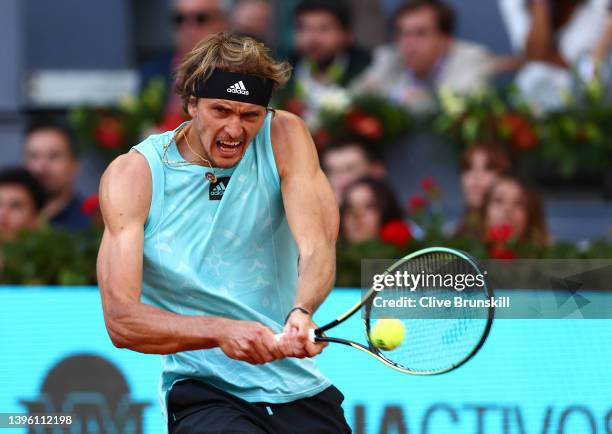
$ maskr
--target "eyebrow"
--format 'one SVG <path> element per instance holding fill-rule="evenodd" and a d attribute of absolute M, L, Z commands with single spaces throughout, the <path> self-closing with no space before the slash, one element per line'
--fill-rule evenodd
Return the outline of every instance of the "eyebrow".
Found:
<path fill-rule="evenodd" d="M 213 109 L 220 109 L 232 112 L 234 112 L 233 108 L 229 106 L 227 106 L 221 103 L 214 103 L 212 106 Z M 261 113 L 259 111 L 254 109 L 249 109 L 251 110 L 246 110 L 238 114 L 241 115 L 257 115 Z"/>
<path fill-rule="evenodd" d="M 242 111 L 241 115 L 259 115 L 260 113 L 259 111 L 255 110 L 248 110 L 243 112 Z"/>

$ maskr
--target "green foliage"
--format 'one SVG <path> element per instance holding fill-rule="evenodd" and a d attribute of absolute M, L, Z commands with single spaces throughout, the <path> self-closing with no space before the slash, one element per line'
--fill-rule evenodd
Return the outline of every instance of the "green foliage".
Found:
<path fill-rule="evenodd" d="M 387 99 L 374 95 L 361 95 L 353 98 L 347 106 L 340 110 L 322 108 L 318 114 L 318 119 L 313 137 L 320 137 L 321 133 L 330 135 L 330 142 L 339 137 L 350 135 L 359 135 L 379 149 L 385 147 L 409 133 L 414 121 L 406 109 L 401 106 L 390 103 Z"/>
<path fill-rule="evenodd" d="M 354 103 L 354 108 L 360 110 L 367 115 L 371 116 L 379 121 L 383 127 L 381 139 L 377 139 L 382 143 L 391 143 L 409 132 L 413 126 L 414 122 L 409 112 L 401 106 L 389 103 L 387 100 L 379 96 L 366 94 L 356 97 Z"/>
<path fill-rule="evenodd" d="M 391 144 L 401 137 L 406 135 L 414 125 L 414 119 L 405 107 L 395 104 L 380 96 L 372 94 L 366 94 L 354 95 L 341 88 L 335 88 L 319 95 L 317 108 L 307 108 L 305 102 L 305 95 L 299 91 L 291 94 L 286 91 L 277 92 L 274 103 L 277 107 L 287 110 L 304 118 L 319 149 L 323 149 L 328 144 L 333 142 L 340 137 L 348 135 L 355 135 L 360 136 L 377 148 L 382 148 Z"/>
<path fill-rule="evenodd" d="M 83 107 L 77 107 L 70 112 L 71 122 L 79 137 L 79 143 L 84 150 L 97 150 L 109 160 L 128 151 L 131 147 L 140 142 L 144 135 L 162 120 L 164 110 L 166 87 L 162 78 L 152 80 L 138 97 L 124 96 L 116 108 L 110 109 Z"/>
<path fill-rule="evenodd" d="M 563 178 L 571 178 L 577 173 L 598 174 L 609 168 L 612 157 L 612 123 L 608 122 L 612 115 L 612 104 L 605 100 L 601 81 L 596 79 L 581 84 L 577 97 L 567 96 L 564 109 L 546 113 L 535 113 L 513 88 L 502 90 L 489 89 L 477 95 L 461 96 L 447 92 L 440 93 L 440 111 L 432 122 L 433 129 L 451 140 L 459 153 L 475 143 L 503 145 L 519 167 L 537 179 L 543 168 Z"/>
<path fill-rule="evenodd" d="M 1 268 L 0 279 L 1 284 L 26 285 L 90 285 L 96 283 L 96 260 L 98 248 L 101 238 L 101 229 L 91 229 L 74 234 L 49 227 L 36 231 L 28 231 L 22 232 L 16 241 L 4 243 L 0 247 Z"/>
<path fill-rule="evenodd" d="M 51 227 L 46 227 L 38 231 L 27 231 L 22 233 L 17 241 L 5 243 L 0 246 L 1 269 L 0 284 L 23 285 L 96 285 L 96 260 L 102 233 L 101 228 L 93 228 L 73 235 Z M 340 242 L 337 247 L 337 268 L 336 287 L 360 287 L 362 259 L 398 259 L 413 251 L 432 246 L 443 246 L 463 250 L 479 258 L 490 258 L 492 253 L 490 243 L 472 237 L 462 236 L 449 237 L 441 231 L 441 215 L 434 212 L 421 215 L 420 223 L 425 230 L 425 237 L 418 240 L 412 239 L 402 246 L 384 242 L 377 238 L 367 242 L 356 244 Z M 561 242 L 542 248 L 527 244 L 508 243 L 506 247 L 518 258 L 565 259 L 581 259 L 612 258 L 612 243 L 604 240 L 577 245 L 572 243 Z"/>
<path fill-rule="evenodd" d="M 337 264 L 336 287 L 361 287 L 361 261 L 368 259 L 385 259 L 396 260 L 412 252 L 431 246 L 440 246 L 458 249 L 468 252 L 473 256 L 482 259 L 501 259 L 493 257 L 490 243 L 467 237 L 439 237 L 433 236 L 428 232 L 423 240 L 412 240 L 400 249 L 377 239 L 359 244 L 349 244 L 345 243 L 337 245 Z M 525 244 L 514 244 L 510 250 L 517 258 L 558 259 L 607 259 L 612 258 L 612 243 L 604 240 L 599 240 L 584 246 L 566 242 L 559 242 L 543 248 Z"/>

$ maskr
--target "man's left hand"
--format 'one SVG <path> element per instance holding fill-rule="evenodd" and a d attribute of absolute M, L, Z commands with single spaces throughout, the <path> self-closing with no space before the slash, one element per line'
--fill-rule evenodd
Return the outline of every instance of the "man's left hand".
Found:
<path fill-rule="evenodd" d="M 284 328 L 284 334 L 279 344 L 287 357 L 306 358 L 315 356 L 322 352 L 323 348 L 327 346 L 327 343 L 316 343 L 309 340 L 309 330 L 317 328 L 310 315 L 299 310 L 295 310 L 290 315 Z"/>

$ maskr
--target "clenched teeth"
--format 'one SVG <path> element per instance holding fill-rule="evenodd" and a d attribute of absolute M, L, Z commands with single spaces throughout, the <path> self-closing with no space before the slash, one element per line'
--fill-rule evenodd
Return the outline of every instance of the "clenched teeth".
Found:
<path fill-rule="evenodd" d="M 230 147 L 235 147 L 239 146 L 241 142 L 239 141 L 229 141 L 219 140 L 218 143 L 223 146 Z"/>

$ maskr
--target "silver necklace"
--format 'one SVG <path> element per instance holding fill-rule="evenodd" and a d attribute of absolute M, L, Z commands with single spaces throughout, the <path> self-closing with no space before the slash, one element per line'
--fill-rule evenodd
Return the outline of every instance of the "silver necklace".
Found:
<path fill-rule="evenodd" d="M 171 139 L 165 146 L 162 161 L 169 166 L 182 167 L 189 165 L 197 165 L 198 161 L 180 160 L 169 160 L 167 155 L 172 142 L 176 142 L 177 137 L 182 134 L 190 151 L 200 158 L 200 160 L 207 164 L 212 172 L 206 172 L 205 177 L 209 182 L 214 183 L 217 181 L 216 171 L 209 160 L 197 153 L 191 146 L 187 138 L 185 130 L 189 124 L 184 126 L 183 126 L 175 133 Z"/>
<path fill-rule="evenodd" d="M 200 160 L 206 163 L 209 167 L 212 172 L 205 172 L 205 178 L 211 183 L 216 183 L 217 181 L 216 171 L 209 160 L 205 158 L 195 151 L 191 146 L 188 140 L 187 135 L 184 128 L 183 131 L 183 136 L 190 151 L 200 158 Z"/>

